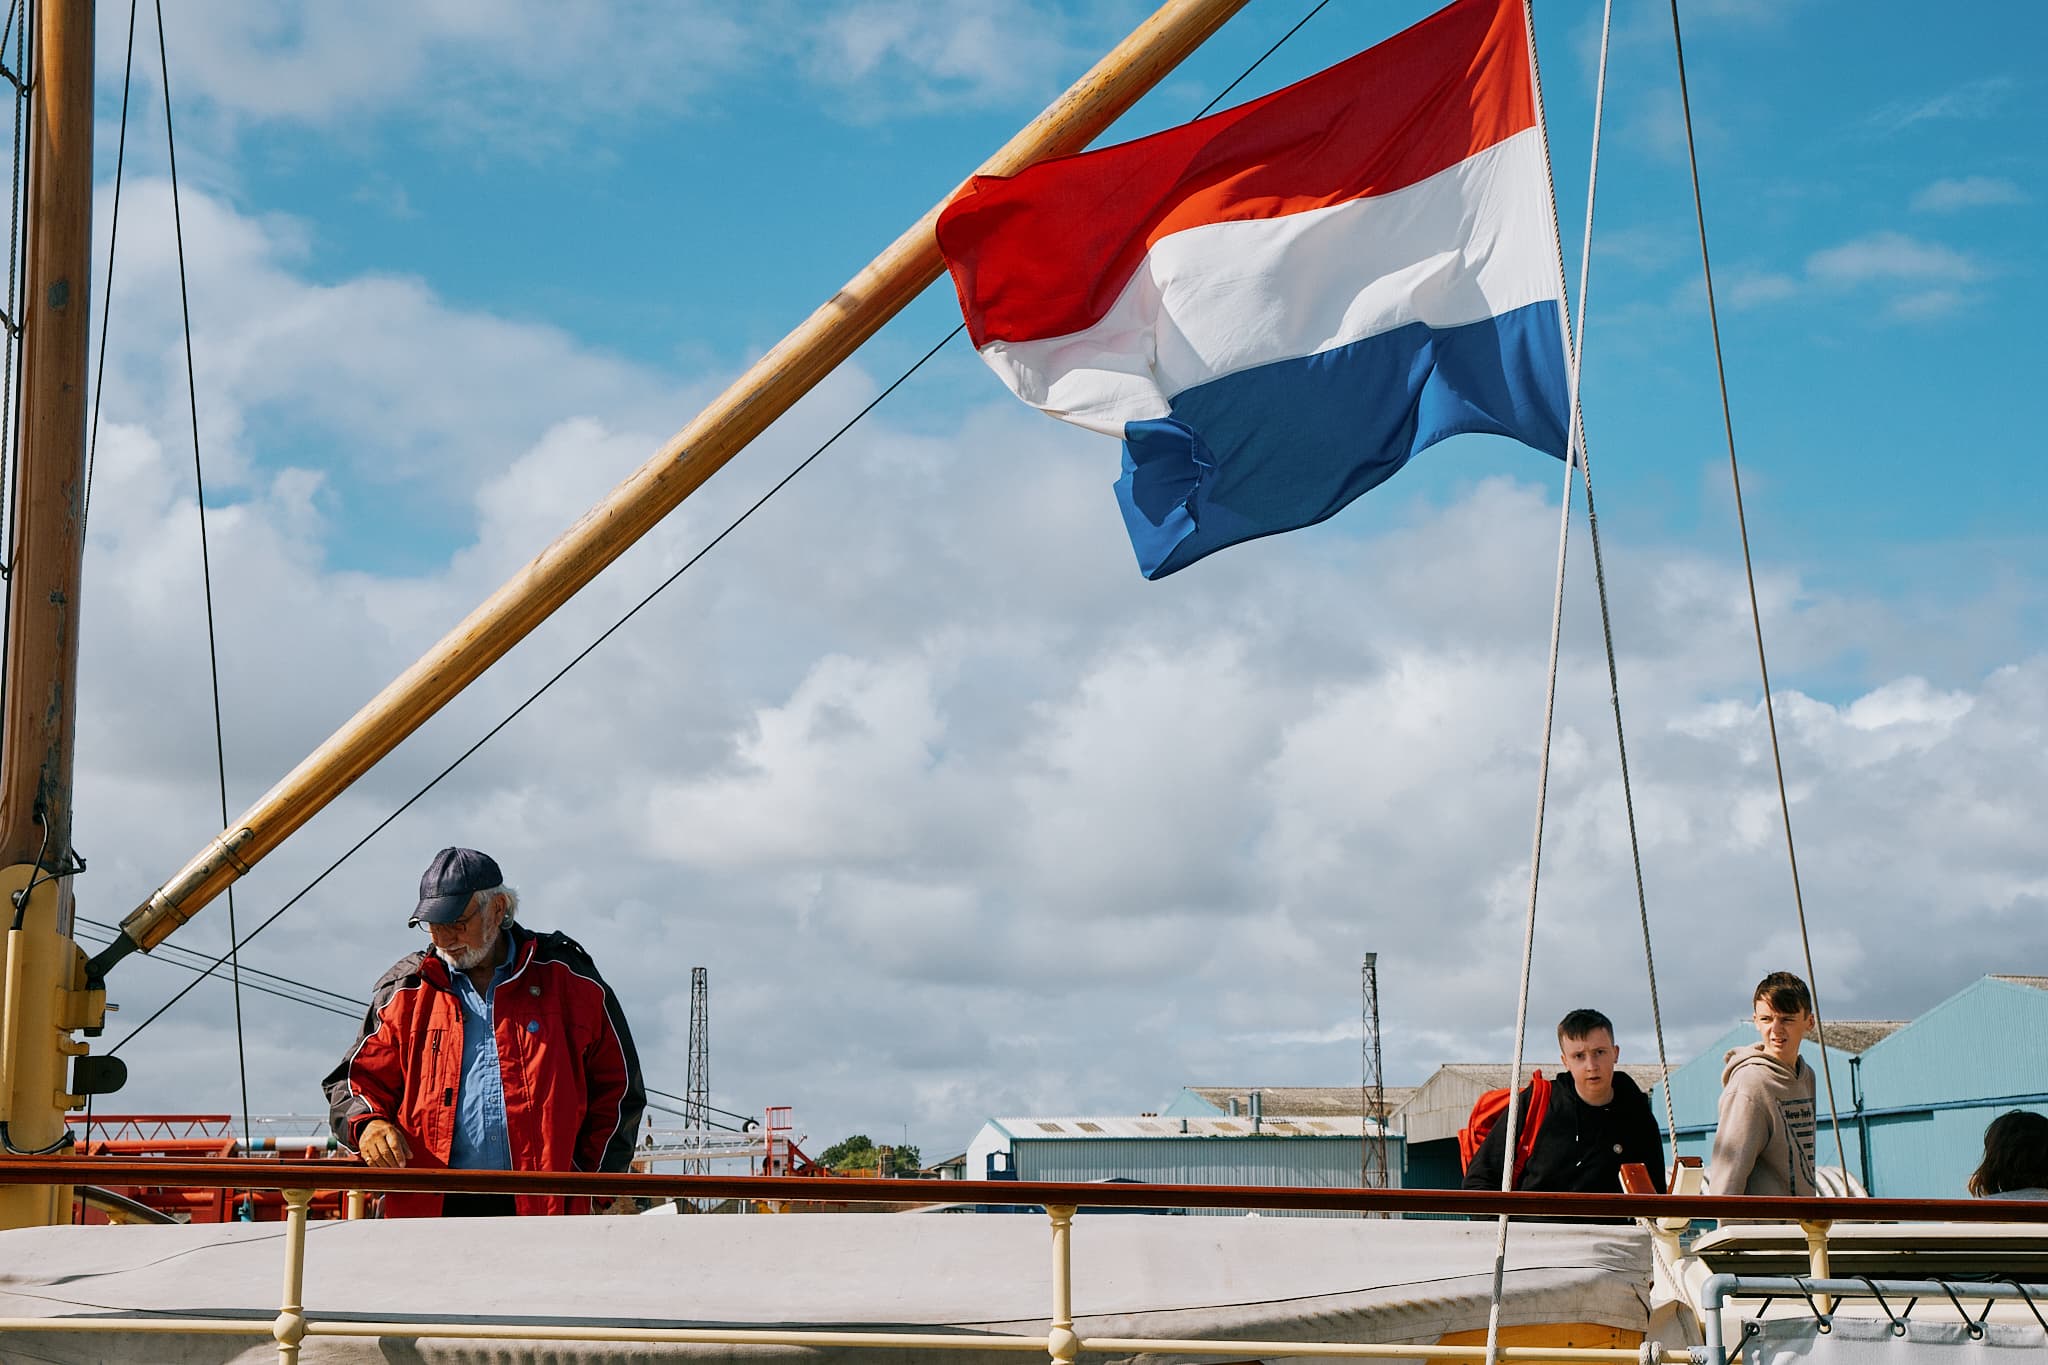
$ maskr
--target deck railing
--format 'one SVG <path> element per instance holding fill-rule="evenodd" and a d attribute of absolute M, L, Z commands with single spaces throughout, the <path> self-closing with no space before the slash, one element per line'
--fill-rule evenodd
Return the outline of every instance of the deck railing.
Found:
<path fill-rule="evenodd" d="M 1084 1337 L 1074 1331 L 1071 1245 L 1077 1208 L 1203 1208 L 1608 1218 L 1736 1218 L 1794 1222 L 1821 1229 L 1837 1219 L 1977 1223 L 2048 1222 L 2048 1202 L 1520 1193 L 1434 1190 L 1108 1184 L 1013 1181 L 913 1181 L 868 1178 L 463 1171 L 370 1167 L 354 1160 L 0 1158 L 0 1185 L 135 1185 L 282 1191 L 287 1207 L 281 1306 L 275 1319 L 173 1318 L 160 1316 L 0 1317 L 0 1331 L 162 1333 L 273 1337 L 282 1363 L 295 1365 L 304 1338 L 326 1336 L 905 1348 L 1029 1352 L 1069 1365 L 1085 1352 L 1207 1354 L 1236 1360 L 1309 1356 L 1456 1362 L 1485 1358 L 1484 1346 Z M 896 1204 L 912 1189 L 931 1191 L 938 1202 L 1043 1207 L 1052 1227 L 1052 1290 L 1047 1332 L 1043 1336 L 673 1327 L 617 1327 L 586 1323 L 319 1320 L 304 1311 L 303 1290 L 308 1206 L 319 1191 L 490 1193 L 582 1197 Z M 1690 1365 L 1694 1353 L 1647 1343 L 1641 1348 L 1500 1347 L 1496 1358 L 1509 1362 L 1574 1362 L 1580 1365 Z"/>

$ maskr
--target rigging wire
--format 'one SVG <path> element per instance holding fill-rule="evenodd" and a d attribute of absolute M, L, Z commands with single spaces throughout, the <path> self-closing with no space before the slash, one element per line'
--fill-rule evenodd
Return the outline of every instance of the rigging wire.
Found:
<path fill-rule="evenodd" d="M 1577 351 L 1566 315 L 1559 318 L 1561 341 L 1567 348 L 1568 421 L 1563 492 L 1560 507 L 1543 722 L 1539 758 L 1528 898 L 1524 921 L 1511 1061 L 1507 1081 L 1508 1100 L 1502 1149 L 1501 1191 L 1512 1193 L 1517 1172 L 1521 1112 L 1520 1093 L 1528 1013 L 1560 656 L 1569 533 L 1574 495 L 1574 461 L 1581 458 Z M 1522 0 L 1521 9 L 1537 133 L 1544 163 L 1561 297 L 1565 288 L 1553 169 L 1546 122 L 1532 10 L 1528 0 Z M 1510 1218 L 1503 1212 L 1497 1222 L 1485 1344 L 1485 1365 L 1498 1365 Z M 1584 258 L 1582 257 L 1581 323 L 1583 327 Z"/>
<path fill-rule="evenodd" d="M 366 1000 L 315 985 L 300 978 L 252 967 L 245 962 L 242 969 L 245 975 L 277 985 L 320 996 L 325 1000 L 306 1002 L 325 1006 L 348 1007 L 351 1017 L 359 1018 L 370 1007 Z M 80 914 L 75 921 L 114 938 L 121 932 L 119 924 L 103 921 Z M 158 945 L 177 956 L 204 962 L 209 961 L 203 951 L 183 947 L 174 943 Z"/>
<path fill-rule="evenodd" d="M 687 572 L 726 539 L 965 330 L 964 321 L 951 330 L 685 562 L 665 578 L 438 773 L 368 831 L 243 938 L 231 940 L 230 952 L 214 959 L 205 973 L 176 993 L 108 1049 L 110 1057 L 150 1027 L 233 954 L 262 933 L 516 719 Z M 1251 75 L 1330 2 L 1321 0 L 1193 117 L 1206 117 L 1226 95 Z"/>
<path fill-rule="evenodd" d="M 1816 1024 L 1830 1118 L 1841 1168 L 1846 1179 L 1849 1171 L 1836 1101 L 1800 880 L 1781 750 L 1776 722 L 1750 544 L 1743 501 L 1726 368 L 1718 320 L 1677 0 L 1670 0 L 1673 39 L 1706 296 L 1732 484 L 1771 751 L 1788 857 L 1796 916 Z"/>
<path fill-rule="evenodd" d="M 102 324 L 93 391 L 93 400 L 84 489 L 80 517 L 80 537 L 83 541 L 88 522 L 103 391 L 122 190 L 124 181 L 126 135 L 128 128 L 134 45 L 138 0 L 131 0 L 117 149 L 117 163 L 113 186 L 105 285 L 103 296 Z"/>
<path fill-rule="evenodd" d="M 1599 159 L 1612 23 L 1612 0 L 1604 3 L 1600 53 L 1596 83 L 1575 337 L 1568 338 L 1574 432 L 1580 457 L 1612 709 L 1614 717 L 1620 775 L 1660 1074 L 1660 1085 L 1671 1147 L 1672 1171 L 1680 1150 L 1675 1108 L 1668 1079 L 1670 1072 L 1656 973 L 1642 859 L 1619 691 L 1618 665 L 1581 398 L 1581 382 Z M 1554 233 L 1557 229 L 1554 184 L 1551 197 Z"/>
<path fill-rule="evenodd" d="M 1194 118 L 1198 119 L 1210 113 L 1233 91 L 1248 78 L 1304 26 L 1327 6 L 1329 0 L 1320 1 L 1204 106 Z"/>
<path fill-rule="evenodd" d="M 1520 1091 L 1529 1000 L 1547 794 L 1553 732 L 1570 517 L 1574 496 L 1572 449 L 1569 445 L 1559 519 L 1557 565 L 1552 612 L 1543 730 L 1540 749 L 1528 905 L 1525 914 L 1511 1064 L 1508 1075 L 1509 1100 L 1503 1140 L 1502 1192 L 1512 1192 L 1518 1150 L 1518 1112 L 1524 1107 L 1516 1102 Z M 1487 1365 L 1498 1362 L 1500 1315 L 1503 1296 L 1509 1217 L 1502 1213 L 1498 1221 L 1487 1335 Z"/>
<path fill-rule="evenodd" d="M 168 70 L 167 45 L 161 0 L 155 0 L 160 65 L 183 328 L 184 350 L 194 461 L 195 491 L 201 555 L 221 823 L 224 828 L 229 820 L 217 639 L 211 579 L 191 316 Z M 234 996 L 237 1062 L 245 1132 L 254 1137 L 250 1114 L 240 966 L 234 890 L 231 883 L 226 891 L 230 947 L 228 953 Z"/>
<path fill-rule="evenodd" d="M 5 471 L 0 480 L 0 522 L 4 522 L 4 555 L 0 555 L 0 584 L 10 578 L 14 552 L 15 528 L 5 509 L 12 505 L 19 474 L 19 432 L 14 394 L 20 385 L 22 354 L 19 339 L 24 289 L 21 210 L 28 176 L 24 145 L 32 108 L 29 95 L 31 51 L 27 43 L 28 19 L 22 12 L 19 29 L 14 26 L 21 2 L 10 3 L 5 29 L 0 29 L 0 54 L 4 54 L 9 33 L 15 40 L 15 62 L 12 85 L 15 92 L 10 181 L 10 220 L 5 308 L 8 317 L 0 375 L 0 453 L 4 453 Z M 13 616 L 11 591 L 0 613 L 0 657 L 4 657 L 10 645 Z M 5 670 L 0 668 L 0 703 L 6 696 Z"/>
<path fill-rule="evenodd" d="M 361 1021 L 367 1002 L 353 1002 L 358 1008 L 348 1009 L 339 1004 L 298 993 L 302 990 L 327 992 L 294 979 L 256 970 L 244 965 L 245 988 L 355 1021 Z M 204 972 L 208 964 L 206 954 L 165 943 L 162 954 L 150 954 L 151 958 L 194 972 Z M 80 916 L 76 923 L 92 928 L 91 938 L 82 933 L 74 935 L 82 941 L 96 947 L 112 942 L 119 934 L 118 926 L 109 925 Z"/>

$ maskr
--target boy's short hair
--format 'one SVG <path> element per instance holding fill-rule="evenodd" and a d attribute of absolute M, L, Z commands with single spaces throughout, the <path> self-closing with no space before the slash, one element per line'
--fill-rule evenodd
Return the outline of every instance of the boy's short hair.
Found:
<path fill-rule="evenodd" d="M 1611 1020 L 1600 1011 L 1582 1008 L 1571 1011 L 1559 1022 L 1557 1030 L 1560 1046 L 1568 1040 L 1582 1040 L 1597 1030 L 1605 1030 L 1613 1038 L 1614 1032 Z"/>
<path fill-rule="evenodd" d="M 1753 994 L 1752 1002 L 1766 1002 L 1772 1010 L 1782 1013 L 1811 1014 L 1813 1010 L 1812 995 L 1806 983 L 1798 975 L 1781 971 L 1772 973 L 1759 982 Z"/>

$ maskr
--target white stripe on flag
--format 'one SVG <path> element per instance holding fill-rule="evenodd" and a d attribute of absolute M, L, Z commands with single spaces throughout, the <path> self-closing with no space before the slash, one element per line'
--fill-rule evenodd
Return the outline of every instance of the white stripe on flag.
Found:
<path fill-rule="evenodd" d="M 1077 333 L 1026 342 L 991 342 L 981 354 L 1021 399 L 1065 420 L 1120 438 L 1128 421 L 1166 416 L 1170 397 L 1204 382 L 1273 362 L 1308 356 L 1416 322 L 1439 328 L 1464 325 L 1557 297 L 1559 287 L 1540 142 L 1530 128 L 1425 180 L 1393 193 L 1280 217 L 1208 224 L 1177 232 L 1156 243 L 1103 320 Z"/>

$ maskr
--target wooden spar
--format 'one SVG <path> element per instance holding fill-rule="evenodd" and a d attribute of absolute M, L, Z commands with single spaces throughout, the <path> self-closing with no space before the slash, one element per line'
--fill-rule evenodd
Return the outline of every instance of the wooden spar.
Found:
<path fill-rule="evenodd" d="M 41 1155 L 63 1149 L 70 1139 L 64 1121 L 85 1049 L 70 1039 L 74 1030 L 98 1025 L 105 996 L 86 987 L 85 957 L 71 938 L 72 790 L 85 452 L 92 178 L 94 6 L 90 0 L 58 0 L 34 7 L 31 139 L 16 502 L 0 752 L 0 924 L 5 930 L 4 977 L 0 977 L 0 1151 Z M 72 1196 L 67 1184 L 39 1184 L 0 1190 L 0 1229 L 69 1222 Z M 112 1089 L 104 1070 L 94 1089 Z"/>
<path fill-rule="evenodd" d="M 92 68 L 93 8 L 89 2 L 42 5 L 35 42 L 37 107 L 33 127 L 19 409 L 20 465 L 15 515 L 10 624 L 5 661 L 4 748 L 0 748 L 0 866 L 38 862 L 49 870 L 69 865 L 83 491 L 87 379 L 93 92 Z"/>
<path fill-rule="evenodd" d="M 749 370 L 601 502 L 518 573 L 201 851 L 124 921 L 120 938 L 92 961 L 94 978 L 135 948 L 151 949 L 358 778 L 685 499 L 942 273 L 934 229 L 941 202 Z M 983 166 L 982 173 L 1011 174 L 1039 160 L 1080 150 L 1236 12 L 1247 0 L 1170 0 Z"/>

